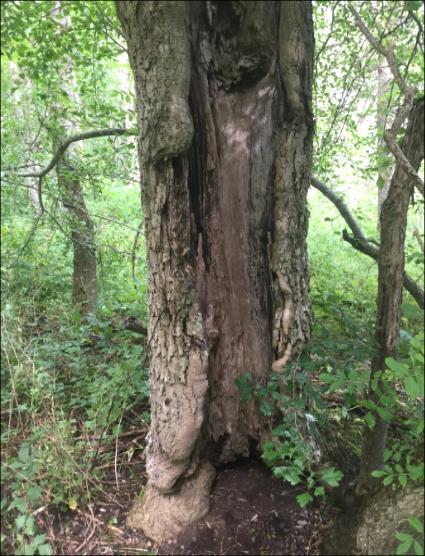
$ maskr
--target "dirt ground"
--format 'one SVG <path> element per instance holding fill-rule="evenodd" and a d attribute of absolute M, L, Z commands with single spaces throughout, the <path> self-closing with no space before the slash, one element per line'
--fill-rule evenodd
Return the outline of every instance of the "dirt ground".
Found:
<path fill-rule="evenodd" d="M 319 530 L 321 519 L 319 508 L 312 507 L 301 509 L 295 498 L 301 491 L 275 478 L 267 468 L 256 462 L 248 461 L 223 469 L 218 475 L 212 490 L 210 511 L 206 517 L 193 526 L 184 531 L 177 539 L 157 548 L 159 554 L 184 555 L 300 555 L 318 554 Z"/>
<path fill-rule="evenodd" d="M 301 510 L 295 499 L 301 490 L 276 479 L 268 469 L 258 462 L 246 461 L 219 470 L 212 490 L 210 511 L 207 516 L 186 530 L 176 539 L 161 546 L 156 545 L 139 531 L 126 527 L 126 517 L 135 495 L 139 492 L 146 480 L 142 451 L 131 463 L 122 463 L 111 469 L 91 503 L 73 511 L 46 511 L 37 516 L 40 528 L 46 532 L 54 549 L 54 554 L 95 554 L 134 555 L 150 554 L 219 555 L 310 555 L 319 554 L 318 550 L 322 520 L 320 508 L 312 506 Z"/>

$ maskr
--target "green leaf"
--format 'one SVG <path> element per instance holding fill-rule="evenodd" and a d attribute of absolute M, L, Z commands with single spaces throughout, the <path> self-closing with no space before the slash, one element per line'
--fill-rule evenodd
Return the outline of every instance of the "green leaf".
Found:
<path fill-rule="evenodd" d="M 35 533 L 36 528 L 35 525 L 35 519 L 33 515 L 28 515 L 26 520 L 25 527 L 25 533 L 29 535 L 34 535 Z"/>
<path fill-rule="evenodd" d="M 403 303 L 401 306 L 402 314 L 407 318 L 413 320 L 422 320 L 423 318 L 423 311 L 416 305 L 415 304 Z"/>
<path fill-rule="evenodd" d="M 31 544 L 35 546 L 39 546 L 39 545 L 43 544 L 46 539 L 46 535 L 42 534 L 40 534 L 35 536 Z"/>
<path fill-rule="evenodd" d="M 305 493 L 298 495 L 296 499 L 297 499 L 298 504 L 303 508 L 313 500 L 313 498 L 308 492 L 306 493 Z"/>
<path fill-rule="evenodd" d="M 320 486 L 315 488 L 314 493 L 315 496 L 323 496 L 325 494 L 325 490 L 323 486 Z"/>
<path fill-rule="evenodd" d="M 37 549 L 37 547 L 32 544 L 34 543 L 29 543 L 31 544 L 25 544 L 23 548 L 23 555 L 26 556 L 33 556 L 35 553 Z"/>
<path fill-rule="evenodd" d="M 265 416 L 271 416 L 273 413 L 273 404 L 270 403 L 270 402 L 263 400 L 260 405 L 260 409 L 261 413 Z"/>
<path fill-rule="evenodd" d="M 416 381 L 415 377 L 411 376 L 407 376 L 404 381 L 404 384 L 405 390 L 408 396 L 413 400 L 414 400 L 421 395 L 423 394 L 422 389 L 420 384 Z"/>
<path fill-rule="evenodd" d="M 397 539 L 403 542 L 412 542 L 413 539 L 411 535 L 409 534 L 397 531 L 395 536 L 396 536 Z"/>
<path fill-rule="evenodd" d="M 393 481 L 394 477 L 393 474 L 389 474 L 391 475 L 386 476 L 383 482 L 384 485 L 386 486 L 390 485 Z"/>
<path fill-rule="evenodd" d="M 424 529 L 424 527 L 420 520 L 416 517 L 414 516 L 410 518 L 409 517 L 408 523 L 409 521 L 410 526 L 420 533 L 423 533 Z"/>
<path fill-rule="evenodd" d="M 14 508 L 18 509 L 20 513 L 26 513 L 27 509 L 27 504 L 24 498 L 14 498 L 8 508 L 8 510 L 14 509 Z"/>
<path fill-rule="evenodd" d="M 391 450 L 387 448 L 384 451 L 384 462 L 388 461 L 388 458 L 389 460 L 392 454 L 392 450 Z"/>
<path fill-rule="evenodd" d="M 321 472 L 321 476 L 322 480 L 326 482 L 329 485 L 334 487 L 338 486 L 343 476 L 343 473 L 339 470 L 336 469 L 332 467 Z"/>
<path fill-rule="evenodd" d="M 373 429 L 375 427 L 376 421 L 376 420 L 373 414 L 369 412 L 365 415 L 365 421 L 367 425 L 370 429 Z"/>
<path fill-rule="evenodd" d="M 420 0 L 405 0 L 405 9 L 406 7 L 407 11 L 414 12 L 418 11 L 420 8 L 422 4 L 422 1 Z"/>
<path fill-rule="evenodd" d="M 417 556 L 423 556 L 424 554 L 424 549 L 422 545 L 417 541 L 415 539 L 414 543 L 414 547 L 415 553 Z"/>
<path fill-rule="evenodd" d="M 53 552 L 53 550 L 50 544 L 44 544 L 38 547 L 38 551 L 40 556 L 51 556 Z"/>
<path fill-rule="evenodd" d="M 282 466 L 276 467 L 273 471 L 273 473 L 277 478 L 285 480 L 294 486 L 300 483 L 301 481 L 300 475 L 301 471 L 293 466 Z"/>
<path fill-rule="evenodd" d="M 401 377 L 405 375 L 408 371 L 408 367 L 404 364 L 397 361 L 390 357 L 389 357 L 385 359 L 385 362 L 389 369 L 390 369 L 394 372 L 395 372 L 397 377 Z"/>
<path fill-rule="evenodd" d="M 22 529 L 25 525 L 26 520 L 27 516 L 26 514 L 20 514 L 15 520 L 15 524 L 16 528 L 18 531 Z"/>
<path fill-rule="evenodd" d="M 320 380 L 324 382 L 333 382 L 335 378 L 335 376 L 331 374 L 327 373 L 321 373 L 319 376 Z"/>
<path fill-rule="evenodd" d="M 400 485 L 404 488 L 407 484 L 407 479 L 406 475 L 400 475 L 398 478 Z"/>
<path fill-rule="evenodd" d="M 382 477 L 386 475 L 386 472 L 382 470 L 373 470 L 371 474 L 373 477 L 378 478 Z"/>
<path fill-rule="evenodd" d="M 281 424 L 277 426 L 272 430 L 272 436 L 283 436 L 287 428 L 285 424 Z"/>
<path fill-rule="evenodd" d="M 34 485 L 29 488 L 27 492 L 28 498 L 30 504 L 34 504 L 39 501 L 42 495 L 42 489 L 39 487 Z"/>
<path fill-rule="evenodd" d="M 341 388 L 345 381 L 345 375 L 341 376 L 340 376 L 330 384 L 328 391 L 330 393 L 335 391 Z"/>
<path fill-rule="evenodd" d="M 377 405 L 376 410 L 378 414 L 383 420 L 387 422 L 391 421 L 392 417 L 392 415 L 387 409 L 383 407 L 378 406 Z"/>
<path fill-rule="evenodd" d="M 408 551 L 412 543 L 411 541 L 407 542 L 406 542 L 399 545 L 396 550 L 396 556 L 401 555 L 407 554 Z"/>
<path fill-rule="evenodd" d="M 28 445 L 22 445 L 19 450 L 18 454 L 18 458 L 21 462 L 26 463 L 30 460 L 29 447 Z"/>
<path fill-rule="evenodd" d="M 423 478 L 424 468 L 424 467 L 423 463 L 421 463 L 417 465 L 410 465 L 408 468 L 410 477 L 414 482 Z"/>

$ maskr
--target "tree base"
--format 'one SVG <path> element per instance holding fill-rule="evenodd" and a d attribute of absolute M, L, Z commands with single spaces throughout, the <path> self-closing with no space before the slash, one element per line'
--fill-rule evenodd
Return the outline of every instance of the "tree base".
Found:
<path fill-rule="evenodd" d="M 127 526 L 142 529 L 147 536 L 160 543 L 175 537 L 186 527 L 206 514 L 209 509 L 209 496 L 212 484 L 215 477 L 215 471 L 213 466 L 208 462 L 201 465 L 197 472 L 192 476 L 184 481 L 179 491 L 173 494 L 162 494 L 154 487 L 148 484 L 142 498 L 138 498 L 133 506 L 127 519 Z"/>
<path fill-rule="evenodd" d="M 387 489 L 381 491 L 371 498 L 361 516 L 356 538 L 358 551 L 362 554 L 395 554 L 399 542 L 395 536 L 397 531 L 408 532 L 414 535 L 413 531 L 407 524 L 409 517 L 422 517 L 424 510 L 424 490 L 422 486 L 409 486 L 397 492 Z"/>

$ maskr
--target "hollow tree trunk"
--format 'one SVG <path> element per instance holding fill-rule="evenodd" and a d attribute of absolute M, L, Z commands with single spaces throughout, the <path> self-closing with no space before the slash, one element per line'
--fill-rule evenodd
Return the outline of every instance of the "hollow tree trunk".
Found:
<path fill-rule="evenodd" d="M 226 463 L 248 454 L 261 440 L 265 426 L 255 402 L 241 404 L 235 378 L 249 372 L 256 381 L 265 384 L 272 368 L 277 372 L 300 353 L 310 334 L 311 313 L 309 304 L 306 241 L 308 217 L 306 202 L 311 156 L 311 77 L 313 40 L 310 2 L 120 2 L 115 4 L 128 44 L 130 60 L 135 78 L 140 136 L 139 149 L 149 268 L 149 315 L 151 404 L 152 420 L 147 460 L 148 485 L 142 501 L 131 511 L 130 522 L 158 541 L 176 534 L 181 528 L 207 511 L 209 490 L 214 473 L 210 463 Z"/>
<path fill-rule="evenodd" d="M 378 282 L 376 336 L 379 351 L 372 362 L 371 380 L 376 372 L 386 370 L 385 358 L 396 356 L 400 332 L 400 311 L 404 274 L 404 250 L 408 208 L 413 186 L 412 181 L 403 169 L 401 164 L 397 163 L 391 181 L 387 197 L 382 206 L 380 218 L 380 245 L 378 263 Z M 359 483 L 358 493 L 373 491 L 377 485 L 377 481 L 371 475 L 372 471 L 383 467 L 384 450 L 389 423 L 376 412 L 375 417 L 376 423 L 373 429 L 366 428 L 364 433 Z M 411 164 L 417 171 L 424 156 L 424 98 L 415 102 L 410 114 L 402 149 Z M 370 394 L 370 399 L 379 406 L 380 402 L 380 389 Z"/>

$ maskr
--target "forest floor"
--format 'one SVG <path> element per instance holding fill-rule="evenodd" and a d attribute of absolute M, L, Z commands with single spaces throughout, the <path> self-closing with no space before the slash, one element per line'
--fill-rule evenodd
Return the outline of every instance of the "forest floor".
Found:
<path fill-rule="evenodd" d="M 295 499 L 301 490 L 273 477 L 272 472 L 259 462 L 246 460 L 219 470 L 212 489 L 210 510 L 206 517 L 184 531 L 179 537 L 160 546 L 145 537 L 141 532 L 126 526 L 126 518 L 132 502 L 146 482 L 143 452 L 138 452 L 130 462 L 116 460 L 116 465 L 109 468 L 96 495 L 92 495 L 91 504 L 60 512 L 56 509 L 49 512 L 48 508 L 37 516 L 38 527 L 46 533 L 54 549 L 54 554 L 105 554 L 140 555 L 144 554 L 225 555 L 241 554 L 256 555 L 310 555 L 319 554 L 323 521 L 321 508 L 315 505 L 302 509 Z M 136 439 L 139 446 L 144 440 Z M 135 441 L 126 439 L 125 443 Z"/>

